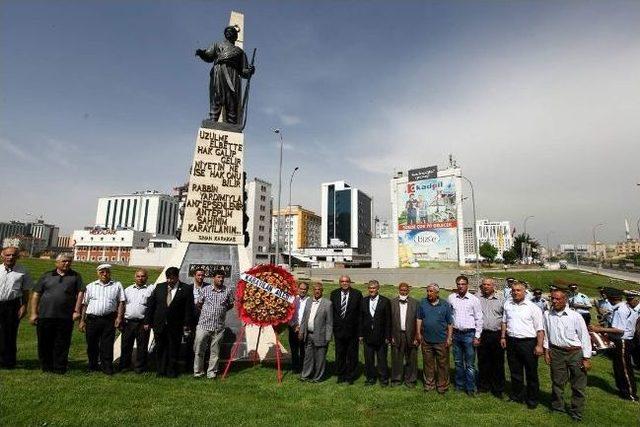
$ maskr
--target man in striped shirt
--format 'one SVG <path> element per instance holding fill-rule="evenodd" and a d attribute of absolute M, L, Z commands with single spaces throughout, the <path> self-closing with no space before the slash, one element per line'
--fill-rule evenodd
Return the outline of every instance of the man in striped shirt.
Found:
<path fill-rule="evenodd" d="M 204 376 L 204 358 L 208 346 L 210 353 L 209 363 L 207 371 L 207 377 L 211 379 L 215 379 L 217 375 L 219 352 L 220 345 L 225 329 L 225 322 L 226 312 L 233 307 L 234 301 L 232 289 L 224 286 L 224 271 L 216 271 L 213 278 L 212 285 L 202 288 L 198 302 L 201 312 L 196 331 L 194 347 L 195 356 L 194 361 L 194 377 L 198 378 Z"/>
<path fill-rule="evenodd" d="M 90 371 L 96 371 L 100 370 L 109 375 L 113 375 L 113 349 L 115 338 L 115 329 L 120 327 L 123 320 L 125 296 L 122 284 L 111 280 L 111 264 L 100 264 L 97 269 L 99 279 L 87 285 L 83 303 L 82 316 L 79 327 L 82 332 L 86 332 L 87 350 Z"/>
<path fill-rule="evenodd" d="M 134 368 L 136 373 L 141 373 L 145 371 L 147 367 L 148 343 L 150 331 L 144 329 L 144 320 L 147 308 L 147 300 L 156 285 L 147 285 L 148 275 L 147 270 L 140 268 L 135 273 L 135 283 L 124 290 L 126 301 L 124 317 L 124 324 L 122 333 L 121 346 L 120 370 L 125 371 L 131 368 L 132 358 L 134 343 L 136 344 L 136 359 L 134 363 Z"/>

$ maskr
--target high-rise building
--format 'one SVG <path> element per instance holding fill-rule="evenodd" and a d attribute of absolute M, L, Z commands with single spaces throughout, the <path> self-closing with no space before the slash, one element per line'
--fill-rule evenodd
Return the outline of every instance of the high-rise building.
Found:
<path fill-rule="evenodd" d="M 321 246 L 325 248 L 330 247 L 345 247 L 357 249 L 360 254 L 371 254 L 372 223 L 372 198 L 356 188 L 351 187 L 344 180 L 321 184 Z"/>
<path fill-rule="evenodd" d="M 476 248 L 475 245 L 475 235 L 473 227 L 464 227 L 463 232 L 463 236 L 464 250 L 465 256 L 467 259 L 471 258 L 475 259 Z"/>
<path fill-rule="evenodd" d="M 249 235 L 249 248 L 252 265 L 269 262 L 270 244 L 272 213 L 271 184 L 255 177 L 253 180 L 246 183 L 247 199 L 246 213 L 249 218 L 247 228 Z"/>
<path fill-rule="evenodd" d="M 280 223 L 280 245 L 283 249 L 283 253 L 288 254 L 290 250 L 288 245 L 291 241 L 291 250 L 295 252 L 301 248 L 315 248 L 320 247 L 320 239 L 321 217 L 313 212 L 298 205 L 292 205 L 289 210 L 289 207 L 273 212 L 271 242 L 275 245 L 277 234 L 277 224 Z"/>
<path fill-rule="evenodd" d="M 71 236 L 58 236 L 57 243 L 57 247 L 60 248 L 71 248 L 73 247 L 72 243 Z"/>
<path fill-rule="evenodd" d="M 158 238 L 174 238 L 178 224 L 178 218 L 179 202 L 175 197 L 155 191 L 145 191 L 128 194 L 99 197 L 95 225 L 100 228 L 117 230 L 128 229 L 149 233 Z"/>
<path fill-rule="evenodd" d="M 32 246 L 29 239 L 33 238 L 33 244 L 35 248 L 32 252 L 36 253 L 47 248 L 56 247 L 59 231 L 59 227 L 52 224 L 46 224 L 41 218 L 32 223 L 25 223 L 16 221 L 4 222 L 0 223 L 0 241 L 4 245 L 12 245 L 16 242 L 21 242 L 20 245 L 29 240 L 28 246 Z M 5 240 L 9 238 L 18 238 L 18 240 Z"/>

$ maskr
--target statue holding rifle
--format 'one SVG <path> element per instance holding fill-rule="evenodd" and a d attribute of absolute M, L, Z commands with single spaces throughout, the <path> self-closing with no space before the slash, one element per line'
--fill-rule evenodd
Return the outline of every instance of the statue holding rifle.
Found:
<path fill-rule="evenodd" d="M 234 44 L 238 38 L 238 28 L 234 26 L 227 26 L 224 31 L 225 40 L 214 43 L 207 49 L 196 49 L 196 55 L 206 62 L 214 64 L 210 73 L 209 95 L 210 101 L 210 118 L 213 122 L 217 122 L 222 114 L 222 121 L 241 130 L 244 128 L 250 80 L 255 71 L 253 64 L 255 53 L 255 48 L 252 60 L 250 64 L 243 50 Z M 244 97 L 242 93 L 242 78 L 247 79 Z"/>

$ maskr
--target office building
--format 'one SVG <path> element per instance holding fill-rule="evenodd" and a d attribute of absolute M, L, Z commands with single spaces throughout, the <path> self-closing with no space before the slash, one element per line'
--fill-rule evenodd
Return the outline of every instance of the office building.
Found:
<path fill-rule="evenodd" d="M 356 188 L 351 187 L 345 181 L 337 181 L 321 184 L 321 247 L 325 248 L 332 247 L 341 247 L 357 249 L 358 254 L 371 255 L 372 221 L 372 198 Z"/>

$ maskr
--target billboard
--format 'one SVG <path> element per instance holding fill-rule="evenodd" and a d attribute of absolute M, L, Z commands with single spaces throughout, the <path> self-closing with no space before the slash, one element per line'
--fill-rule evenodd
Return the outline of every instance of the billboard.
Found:
<path fill-rule="evenodd" d="M 424 179 L 400 184 L 397 192 L 399 263 L 400 267 L 416 267 L 420 265 L 420 261 L 458 261 L 458 232 L 456 179 L 453 175 L 439 178 Z"/>

